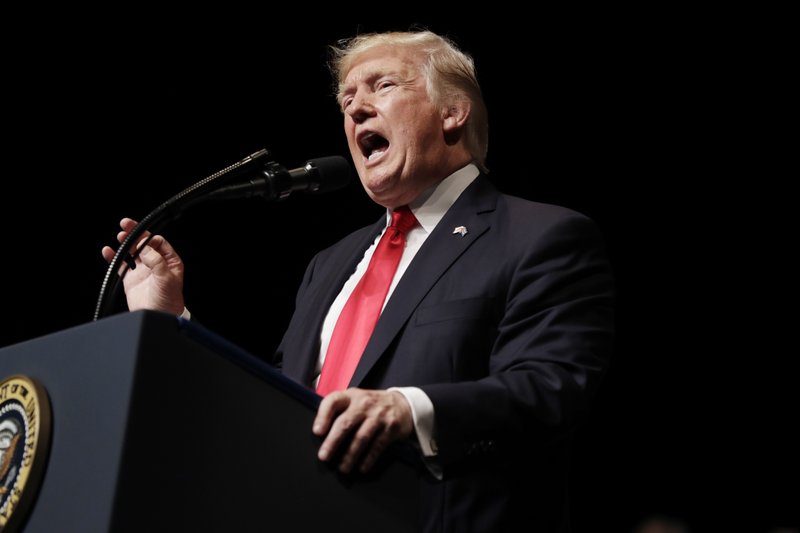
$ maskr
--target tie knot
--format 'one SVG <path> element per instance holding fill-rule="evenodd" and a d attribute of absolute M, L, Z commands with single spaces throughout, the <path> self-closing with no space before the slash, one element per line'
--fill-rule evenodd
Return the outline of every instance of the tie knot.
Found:
<path fill-rule="evenodd" d="M 410 209 L 406 206 L 402 206 L 397 208 L 392 212 L 391 217 L 392 218 L 390 226 L 396 228 L 397 230 L 405 235 L 411 229 L 416 225 L 417 221 Z"/>

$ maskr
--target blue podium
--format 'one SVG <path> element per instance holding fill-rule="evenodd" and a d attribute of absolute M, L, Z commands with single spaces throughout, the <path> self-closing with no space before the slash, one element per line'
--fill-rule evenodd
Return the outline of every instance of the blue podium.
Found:
<path fill-rule="evenodd" d="M 19 375 L 35 382 L 50 410 L 44 452 L 33 457 L 39 472 L 30 476 L 21 493 L 7 492 L 9 509 L 20 499 L 8 527 L 25 532 L 229 531 L 244 532 L 364 531 L 407 532 L 418 529 L 419 486 L 426 474 L 407 449 L 397 446 L 369 476 L 343 476 L 316 458 L 319 441 L 310 431 L 319 396 L 282 376 L 276 369 L 201 326 L 166 314 L 142 311 L 121 314 L 0 349 L 0 381 Z M 18 444 L 20 462 L 32 459 L 24 444 Z M 8 427 L 25 426 L 12 420 Z"/>

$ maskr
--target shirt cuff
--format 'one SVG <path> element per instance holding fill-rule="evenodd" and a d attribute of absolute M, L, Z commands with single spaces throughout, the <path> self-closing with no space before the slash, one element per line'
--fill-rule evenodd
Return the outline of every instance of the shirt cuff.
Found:
<path fill-rule="evenodd" d="M 411 408 L 415 431 L 423 456 L 428 457 L 432 457 L 437 455 L 438 451 L 437 445 L 433 437 L 434 423 L 434 408 L 430 399 L 421 389 L 414 387 L 394 387 L 389 389 L 400 392 L 407 400 Z"/>
<path fill-rule="evenodd" d="M 187 308 L 185 306 L 182 312 L 179 316 L 182 318 L 189 320 L 191 319 L 191 314 Z"/>

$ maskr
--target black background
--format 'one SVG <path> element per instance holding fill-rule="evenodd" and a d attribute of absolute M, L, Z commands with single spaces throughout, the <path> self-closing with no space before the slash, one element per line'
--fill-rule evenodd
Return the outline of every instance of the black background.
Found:
<path fill-rule="evenodd" d="M 618 281 L 618 341 L 613 363 L 589 423 L 581 427 L 572 473 L 575 531 L 630 531 L 643 517 L 662 512 L 685 520 L 695 531 L 764 531 L 781 524 L 797 524 L 797 439 L 789 435 L 797 424 L 793 341 L 787 314 L 763 295 L 782 297 L 780 229 L 788 215 L 776 206 L 763 230 L 754 223 L 763 219 L 758 175 L 746 174 L 747 190 L 739 190 L 732 176 L 744 170 L 744 155 L 722 149 L 735 121 L 733 89 L 719 76 L 743 51 L 686 24 L 643 16 L 635 26 L 617 22 L 612 13 L 601 25 L 591 17 L 506 21 L 490 34 L 476 24 L 423 24 L 449 36 L 474 57 L 490 115 L 489 167 L 496 186 L 504 192 L 572 208 L 591 216 L 603 230 Z M 273 22 L 220 35 L 210 26 L 176 33 L 175 27 L 128 26 L 111 21 L 101 27 L 49 34 L 30 32 L 5 58 L 2 223 L 3 314 L 0 347 L 91 321 L 106 265 L 100 255 L 101 246 L 113 243 L 121 216 L 142 217 L 172 195 L 260 148 L 268 148 L 278 162 L 291 169 L 314 157 L 348 153 L 326 63 L 326 46 L 361 31 L 411 28 L 413 22 L 377 24 L 295 22 L 281 33 Z M 349 188 L 323 196 L 294 195 L 282 203 L 243 201 L 192 210 L 165 231 L 187 264 L 186 293 L 189 308 L 205 325 L 258 355 L 272 352 L 290 316 L 295 289 L 312 254 L 380 215 L 356 180 Z"/>

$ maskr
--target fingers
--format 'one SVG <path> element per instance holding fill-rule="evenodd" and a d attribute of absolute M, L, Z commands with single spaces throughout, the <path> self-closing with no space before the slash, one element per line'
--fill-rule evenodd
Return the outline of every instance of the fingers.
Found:
<path fill-rule="evenodd" d="M 413 431 L 413 418 L 408 403 L 400 393 L 385 391 L 368 391 L 356 389 L 329 394 L 321 403 L 312 430 L 318 436 L 326 436 L 318 452 L 318 458 L 323 461 L 330 461 L 339 454 L 338 467 L 341 472 L 348 473 L 357 468 L 362 472 L 367 472 L 373 467 L 392 442 L 410 435 Z"/>
<path fill-rule="evenodd" d="M 138 222 L 129 218 L 123 218 L 120 222 L 120 227 L 123 229 L 117 235 L 118 242 L 122 243 L 138 225 Z M 148 231 L 144 231 L 131 246 L 131 250 L 138 250 L 148 243 L 152 236 L 151 232 Z"/>
<path fill-rule="evenodd" d="M 359 469 L 363 474 L 372 469 L 384 452 L 392 442 L 398 438 L 396 434 L 389 432 L 380 432 L 378 427 L 374 425 L 369 432 L 365 432 L 363 437 L 365 440 L 362 448 L 356 451 L 360 455 L 364 450 L 364 456 L 361 462 Z M 352 464 L 347 466 L 352 468 Z"/>
<path fill-rule="evenodd" d="M 357 467 L 362 472 L 367 472 L 371 466 L 375 463 L 382 453 L 387 444 L 386 434 L 382 433 L 382 425 L 376 419 L 365 419 L 361 424 L 341 458 L 339 464 L 339 470 L 344 473 L 349 473 Z M 369 463 L 365 462 L 367 458 L 371 459 Z"/>
<path fill-rule="evenodd" d="M 344 411 L 349 404 L 349 397 L 343 392 L 334 392 L 325 397 L 320 404 L 312 428 L 312 432 L 319 437 L 327 436 L 317 453 L 320 460 L 325 461 L 329 460 L 332 456 L 345 434 L 340 431 L 347 427 L 340 424 L 339 431 L 335 433 L 330 431 L 334 421 L 341 412 Z"/>
<path fill-rule="evenodd" d="M 178 275 L 182 273 L 182 264 L 180 259 L 172 247 L 162 236 L 156 235 L 142 245 L 138 253 L 138 258 L 141 262 L 154 272 L 165 276 L 170 275 Z"/>
<path fill-rule="evenodd" d="M 126 218 L 121 219 L 120 223 L 120 227 L 124 230 L 129 232 L 130 231 L 138 225 L 138 221 L 135 220 L 130 218 L 124 217 Z"/>
<path fill-rule="evenodd" d="M 104 246 L 101 251 L 101 253 L 106 262 L 110 263 L 113 259 L 116 253 L 115 250 L 108 246 Z"/>
<path fill-rule="evenodd" d="M 122 243 L 138 224 L 138 222 L 132 219 L 128 218 L 123 218 L 120 222 L 120 227 L 122 230 L 117 234 L 117 238 L 118 242 Z M 139 243 L 143 239 L 149 238 L 150 232 L 145 231 L 140 238 Z"/>
<path fill-rule="evenodd" d="M 120 220 L 120 225 L 121 231 L 117 233 L 116 238 L 119 243 L 123 243 L 130 233 L 139 223 L 135 220 L 127 217 Z M 101 255 L 106 261 L 110 263 L 116 254 L 116 250 L 115 250 L 109 246 L 104 246 L 101 250 Z M 146 239 L 150 236 L 150 232 L 145 232 L 138 240 L 132 248 L 135 249 L 139 247 L 144 239 Z"/>
<path fill-rule="evenodd" d="M 371 439 L 372 428 L 374 424 L 364 423 L 363 414 L 350 410 L 344 410 L 333 422 L 329 431 L 318 452 L 318 458 L 323 461 L 330 461 L 339 451 L 343 451 L 337 465 L 342 473 L 348 473 L 352 471 L 364 448 Z M 345 448 L 345 440 L 352 436 L 350 442 Z"/>
<path fill-rule="evenodd" d="M 182 262 L 176 251 L 166 239 L 159 235 L 155 235 L 147 244 L 147 245 L 157 251 L 164 259 L 168 267 L 172 269 L 182 266 Z"/>
<path fill-rule="evenodd" d="M 138 252 L 137 260 L 139 260 L 151 270 L 155 272 L 159 272 L 166 268 L 166 262 L 163 256 L 159 253 L 157 249 L 147 244 L 142 247 Z"/>
<path fill-rule="evenodd" d="M 155 265 L 160 262 L 160 256 L 164 256 L 167 266 L 171 266 L 171 262 L 181 262 L 175 251 L 169 243 L 160 236 L 154 236 L 148 231 L 144 231 L 130 247 L 130 256 L 125 260 L 129 267 L 135 268 L 135 260 L 144 250 L 148 246 L 157 252 L 158 255 L 148 254 L 150 258 L 148 266 Z M 127 217 L 120 220 L 120 230 L 116 236 L 117 241 L 121 244 L 127 239 L 132 231 L 137 227 L 138 221 Z M 107 262 L 111 262 L 116 254 L 116 250 L 108 246 L 104 246 L 101 251 L 102 256 Z"/>

